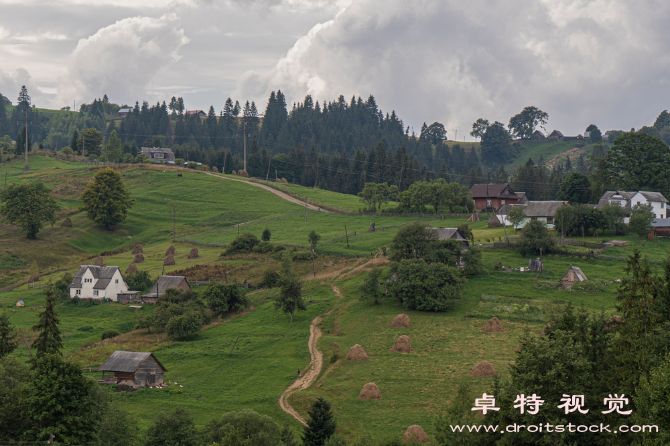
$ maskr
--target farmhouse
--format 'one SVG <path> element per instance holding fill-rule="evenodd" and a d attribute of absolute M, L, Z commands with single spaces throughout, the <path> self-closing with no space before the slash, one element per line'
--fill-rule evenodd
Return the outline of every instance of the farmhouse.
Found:
<path fill-rule="evenodd" d="M 539 130 L 535 130 L 532 135 L 531 138 L 536 139 L 544 139 L 546 138 L 544 134 Z"/>
<path fill-rule="evenodd" d="M 517 204 L 519 199 L 515 194 L 508 184 L 474 184 L 471 189 L 470 192 L 477 210 L 490 210 L 494 211 L 498 209 L 503 205 L 508 204 Z"/>
<path fill-rule="evenodd" d="M 69 287 L 71 297 L 102 299 L 109 299 L 113 301 L 117 301 L 117 294 L 128 292 L 128 287 L 117 265 L 113 266 L 81 265 L 75 275 Z"/>
<path fill-rule="evenodd" d="M 547 137 L 549 139 L 561 140 L 565 137 L 564 136 L 561 131 L 557 130 L 553 130 Z"/>
<path fill-rule="evenodd" d="M 438 240 L 447 240 L 451 239 L 456 240 L 460 242 L 463 248 L 468 248 L 469 244 L 467 238 L 462 235 L 461 231 L 457 228 L 431 228 L 438 233 Z"/>
<path fill-rule="evenodd" d="M 588 280 L 585 275 L 579 267 L 571 266 L 566 273 L 561 279 L 561 282 L 564 288 L 568 288 L 574 284 L 574 283 Z"/>
<path fill-rule="evenodd" d="M 155 357 L 152 352 L 138 352 L 124 351 L 116 350 L 99 369 L 103 374 L 102 378 L 103 382 L 110 382 L 120 385 L 125 385 L 136 388 L 138 387 L 159 385 L 163 383 L 163 375 L 167 370 Z M 105 377 L 105 372 L 111 372 L 114 378 Z"/>
<path fill-rule="evenodd" d="M 141 152 L 151 160 L 158 162 L 166 162 L 171 164 L 174 163 L 175 158 L 174 154 L 170 148 L 152 148 L 142 147 Z"/>
<path fill-rule="evenodd" d="M 670 213 L 667 209 L 668 200 L 659 192 L 643 191 L 606 191 L 600 199 L 596 207 L 601 208 L 608 204 L 615 204 L 623 207 L 626 211 L 630 211 L 632 207 L 638 204 L 647 204 L 651 205 L 654 218 L 670 218 Z"/>
<path fill-rule="evenodd" d="M 118 112 L 118 116 L 123 117 L 124 117 L 132 112 L 132 108 L 126 107 L 122 108 L 120 108 Z"/>
<path fill-rule="evenodd" d="M 142 296 L 144 302 L 151 303 L 164 294 L 167 289 L 172 288 L 180 288 L 185 291 L 190 291 L 191 288 L 185 276 L 175 276 L 161 275 L 152 288 L 150 292 Z"/>
<path fill-rule="evenodd" d="M 546 223 L 548 229 L 554 229 L 554 217 L 558 208 L 569 204 L 565 201 L 529 201 L 522 205 L 507 205 L 502 207 L 497 213 L 498 219 L 505 225 L 512 225 L 511 223 L 507 218 L 509 211 L 514 207 L 522 207 L 525 215 L 528 216 L 516 228 L 522 228 L 530 221 L 534 221 L 538 220 Z"/>
<path fill-rule="evenodd" d="M 189 110 L 191 111 L 187 111 L 184 113 L 188 116 L 192 115 L 203 116 L 207 116 L 207 114 L 202 110 Z"/>

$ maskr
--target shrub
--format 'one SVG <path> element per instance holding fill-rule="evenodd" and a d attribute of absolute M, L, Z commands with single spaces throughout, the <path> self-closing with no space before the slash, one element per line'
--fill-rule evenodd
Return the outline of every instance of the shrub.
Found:
<path fill-rule="evenodd" d="M 204 292 L 203 296 L 207 302 L 208 307 L 215 315 L 222 315 L 226 313 L 235 313 L 240 311 L 249 306 L 249 301 L 245 294 L 240 289 L 237 285 L 233 284 L 229 285 L 216 283 L 210 283 Z"/>
<path fill-rule="evenodd" d="M 106 339 L 115 337 L 121 334 L 119 330 L 115 329 L 108 329 L 102 333 L 101 340 L 105 340 Z"/>
<path fill-rule="evenodd" d="M 294 261 L 307 260 L 311 260 L 311 251 L 307 251 L 303 250 L 301 251 L 297 251 L 292 254 L 292 260 Z"/>
<path fill-rule="evenodd" d="M 172 317 L 167 324 L 166 331 L 169 338 L 175 340 L 182 340 L 190 338 L 198 332 L 202 326 L 203 322 L 199 314 L 192 311 Z"/>
<path fill-rule="evenodd" d="M 261 237 L 262 241 L 270 241 L 271 237 L 271 233 L 269 229 L 267 228 L 265 228 L 263 232 Z"/>
<path fill-rule="evenodd" d="M 262 281 L 260 282 L 259 286 L 265 288 L 273 288 L 277 286 L 280 278 L 279 272 L 271 270 L 266 270 L 263 275 Z"/>
<path fill-rule="evenodd" d="M 79 331 L 85 331 L 83 332 L 90 331 L 91 331 L 95 328 L 91 326 L 83 326 L 76 329 Z"/>
<path fill-rule="evenodd" d="M 251 252 L 253 248 L 259 244 L 260 242 L 256 236 L 248 232 L 247 232 L 240 235 L 232 241 L 225 251 L 225 255 L 243 252 Z"/>
<path fill-rule="evenodd" d="M 275 246 L 273 243 L 266 241 L 261 241 L 259 244 L 252 249 L 252 252 L 259 253 L 266 253 L 271 252 L 273 251 Z"/>
<path fill-rule="evenodd" d="M 271 257 L 276 260 L 281 260 L 283 251 L 285 251 L 286 247 L 282 245 L 275 245 L 274 249 L 273 249 Z"/>
<path fill-rule="evenodd" d="M 149 289 L 153 285 L 148 271 L 142 270 L 134 273 L 130 273 L 125 276 L 125 280 L 128 286 L 131 290 L 142 291 Z"/>

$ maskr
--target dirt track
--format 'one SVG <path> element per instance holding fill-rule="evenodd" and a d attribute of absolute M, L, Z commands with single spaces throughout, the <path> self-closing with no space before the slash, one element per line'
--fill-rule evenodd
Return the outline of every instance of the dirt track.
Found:
<path fill-rule="evenodd" d="M 290 415 L 303 425 L 307 425 L 306 420 L 287 402 L 290 395 L 298 391 L 303 390 L 309 387 L 314 383 L 321 371 L 323 363 L 323 354 L 317 348 L 317 343 L 322 333 L 318 326 L 321 320 L 319 316 L 312 321 L 310 328 L 310 335 L 308 345 L 311 357 L 310 363 L 307 369 L 303 371 L 302 375 L 282 393 L 279 400 L 279 404 L 282 410 Z"/>
<path fill-rule="evenodd" d="M 283 199 L 290 202 L 304 206 L 311 210 L 322 212 L 335 214 L 335 212 L 324 209 L 317 206 L 306 203 L 287 194 L 277 190 L 269 186 L 258 183 L 235 178 L 224 177 L 216 174 L 210 173 L 206 174 L 222 179 L 243 182 L 247 184 L 265 189 Z"/>

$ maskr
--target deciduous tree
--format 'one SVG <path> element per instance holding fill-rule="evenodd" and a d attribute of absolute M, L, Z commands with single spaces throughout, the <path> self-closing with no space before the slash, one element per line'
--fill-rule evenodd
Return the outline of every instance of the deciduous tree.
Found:
<path fill-rule="evenodd" d="M 135 202 L 123 181 L 120 174 L 111 168 L 102 168 L 95 174 L 93 182 L 89 184 L 82 194 L 80 199 L 84 204 L 81 210 L 85 210 L 89 219 L 97 223 L 105 226 L 107 230 L 111 230 L 112 227 L 121 223 L 126 219 L 129 209 Z"/>
<path fill-rule="evenodd" d="M 20 225 L 23 229 L 29 239 L 36 239 L 38 233 L 42 226 L 42 221 L 47 221 L 54 225 L 56 218 L 56 213 L 61 207 L 51 195 L 51 191 L 40 181 L 30 184 L 13 184 L 0 192 L 0 198 L 3 202 L 0 205 L 0 214 L 4 215 L 9 223 Z"/>
<path fill-rule="evenodd" d="M 508 127 L 513 134 L 519 138 L 530 138 L 538 125 L 545 125 L 548 120 L 548 114 L 533 106 L 527 106 L 518 114 L 512 117 L 509 122 Z"/>
<path fill-rule="evenodd" d="M 294 312 L 298 310 L 306 310 L 306 305 L 302 297 L 302 291 L 303 283 L 292 270 L 292 263 L 290 253 L 285 253 L 283 257 L 279 283 L 280 289 L 280 293 L 274 304 L 275 309 L 280 309 L 285 313 L 290 314 L 290 322 L 293 323 Z"/>

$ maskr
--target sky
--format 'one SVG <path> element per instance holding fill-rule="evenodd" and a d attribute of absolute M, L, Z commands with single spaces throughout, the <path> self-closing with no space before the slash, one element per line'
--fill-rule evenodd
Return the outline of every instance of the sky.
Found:
<path fill-rule="evenodd" d="M 652 124 L 659 112 L 670 107 L 670 2 L 659 0 L 520 0 L 513 2 L 481 0 L 0 0 L 0 92 L 15 102 L 21 85 L 26 85 L 36 106 L 50 108 L 78 105 L 107 94 L 112 103 L 129 104 L 145 100 L 152 103 L 182 96 L 188 109 L 222 109 L 226 99 L 254 101 L 264 111 L 270 91 L 282 89 L 289 103 L 302 102 L 307 93 L 320 102 L 373 94 L 383 112 L 395 111 L 417 134 L 422 123 L 440 122 L 446 126 L 449 139 L 473 141 L 469 134 L 473 122 L 479 117 L 508 124 L 509 118 L 532 104 L 550 115 L 546 130 L 560 129 L 566 136 L 580 134 L 591 123 L 603 130 L 626 130 Z"/>

